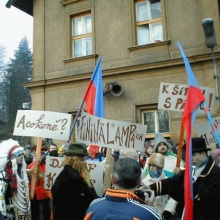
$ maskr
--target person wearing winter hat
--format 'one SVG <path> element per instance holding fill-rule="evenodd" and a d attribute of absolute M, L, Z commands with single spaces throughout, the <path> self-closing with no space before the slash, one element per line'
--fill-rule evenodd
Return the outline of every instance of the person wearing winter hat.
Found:
<path fill-rule="evenodd" d="M 155 140 L 149 140 L 151 141 L 146 141 L 144 147 L 143 151 L 141 152 L 140 153 L 140 159 L 139 159 L 141 163 L 142 167 L 143 168 L 144 168 L 147 160 L 153 153 L 154 141 Z"/>
<path fill-rule="evenodd" d="M 105 160 L 105 158 L 103 154 L 99 152 L 99 149 L 100 147 L 96 145 L 89 145 L 87 148 L 88 154 L 90 154 L 86 157 L 86 161 L 101 162 Z"/>
<path fill-rule="evenodd" d="M 19 220 L 23 219 L 26 220 L 29 218 L 30 214 L 30 208 L 29 189 L 28 182 L 29 184 L 26 168 L 26 163 L 24 157 L 24 148 L 20 146 L 18 142 L 17 141 L 9 140 L 8 144 L 12 146 L 8 152 L 8 161 L 5 168 L 6 172 L 6 179 L 8 180 L 9 184 L 10 193 L 10 197 L 8 198 L 9 202 L 13 208 L 9 211 L 12 213 L 7 213 L 7 215 L 14 215 L 14 219 Z"/>
<path fill-rule="evenodd" d="M 153 152 L 155 153 L 159 153 L 163 155 L 165 160 L 164 171 L 166 176 L 168 177 L 172 177 L 175 173 L 177 169 L 176 168 L 175 170 L 176 166 L 177 155 L 171 151 L 172 147 L 170 143 L 165 139 L 161 133 L 156 133 L 155 136 L 154 141 L 154 145 Z M 184 169 L 185 164 L 183 160 L 181 160 L 180 168 L 183 169 Z M 144 174 L 147 167 L 147 163 L 144 169 Z"/>
<path fill-rule="evenodd" d="M 97 196 L 94 188 L 91 182 L 89 173 L 85 159 L 88 154 L 86 147 L 80 143 L 70 143 L 68 147 L 63 154 L 64 156 L 63 169 L 57 177 L 53 185 L 51 190 L 52 194 L 53 214 L 54 220 L 68 219 L 81 220 L 83 219 L 87 209 L 90 204 Z"/>
<path fill-rule="evenodd" d="M 196 138 L 192 138 L 192 163 L 194 167 L 192 171 L 193 189 L 193 220 L 210 219 L 215 220 L 219 220 L 220 210 L 216 208 L 216 204 L 220 201 L 220 167 L 217 166 L 212 158 L 208 153 L 211 149 L 206 147 L 205 139 L 198 137 Z M 142 188 L 155 190 L 155 195 L 163 195 L 168 194 L 180 204 L 183 212 L 184 204 L 184 176 L 185 172 L 183 169 L 179 174 L 175 175 L 171 178 L 164 179 L 157 183 L 152 184 Z"/>
<path fill-rule="evenodd" d="M 142 184 L 147 185 L 149 185 L 158 182 L 163 179 L 167 178 L 163 170 L 165 161 L 163 155 L 159 153 L 154 153 L 149 157 L 147 161 L 148 165 L 147 171 L 148 173 L 142 181 Z M 160 196 L 160 195 L 155 197 L 155 201 L 153 206 L 157 209 L 161 217 L 162 217 L 162 215 L 164 220 L 169 219 L 174 215 L 177 204 L 178 203 L 167 195 Z M 167 212 L 172 214 L 168 217 L 167 216 Z"/>

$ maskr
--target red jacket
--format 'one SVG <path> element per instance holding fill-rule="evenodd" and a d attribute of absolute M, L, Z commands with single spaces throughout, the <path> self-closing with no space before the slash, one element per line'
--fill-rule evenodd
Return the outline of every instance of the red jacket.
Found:
<path fill-rule="evenodd" d="M 35 189 L 35 196 L 36 200 L 43 200 L 49 198 L 48 193 L 45 191 L 44 186 L 44 177 L 40 177 L 42 178 L 37 178 Z M 44 164 L 39 164 L 38 169 L 38 173 L 41 172 L 42 172 L 44 176 L 46 165 Z M 34 166 L 34 162 L 32 162 L 32 163 L 28 165 L 28 169 L 30 169 Z"/>

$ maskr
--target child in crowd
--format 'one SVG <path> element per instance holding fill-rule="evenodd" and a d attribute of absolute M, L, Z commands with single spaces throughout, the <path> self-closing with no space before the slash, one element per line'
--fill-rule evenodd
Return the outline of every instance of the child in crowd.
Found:
<path fill-rule="evenodd" d="M 143 180 L 142 178 L 142 183 L 146 185 L 149 185 L 153 183 L 158 182 L 163 179 L 166 178 L 167 178 L 163 170 L 164 166 L 164 157 L 162 154 L 158 153 L 154 153 L 149 157 L 147 161 L 148 165 L 147 169 L 145 172 L 145 176 Z M 154 207 L 156 208 L 163 219 L 170 219 L 170 215 L 174 215 L 177 203 L 176 201 L 171 198 L 170 199 L 168 195 L 161 195 L 163 196 L 159 196 L 155 197 Z M 168 213 L 169 217 L 165 217 Z"/>

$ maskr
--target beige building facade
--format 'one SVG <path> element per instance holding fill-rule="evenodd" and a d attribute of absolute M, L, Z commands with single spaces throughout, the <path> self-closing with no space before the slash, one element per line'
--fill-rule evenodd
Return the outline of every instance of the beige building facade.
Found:
<path fill-rule="evenodd" d="M 212 51 L 205 44 L 202 21 L 207 18 L 213 18 L 217 43 L 214 50 L 217 72 L 219 72 L 220 54 L 219 38 L 220 40 L 219 2 L 214 0 L 186 0 L 147 0 L 143 1 L 125 0 L 45 0 L 21 1 L 9 1 L 12 5 L 16 2 L 18 8 L 32 15 L 34 19 L 33 52 L 33 77 L 31 82 L 23 84 L 31 91 L 33 104 L 32 109 L 58 112 L 76 114 L 82 101 L 84 94 L 98 58 L 102 56 L 103 87 L 109 84 L 118 83 L 123 91 L 120 95 L 109 93 L 104 96 L 105 116 L 110 119 L 129 122 L 144 123 L 152 123 L 151 132 L 145 135 L 147 139 L 153 138 L 156 131 L 164 131 L 164 136 L 172 139 L 174 143 L 178 143 L 181 124 L 182 112 L 166 111 L 166 127 L 161 130 L 160 124 L 163 113 L 158 109 L 159 89 L 161 82 L 173 84 L 189 84 L 185 68 L 177 42 L 181 42 L 195 75 L 199 85 L 204 87 L 215 88 L 214 69 Z M 214 100 L 214 106 L 211 113 L 213 118 L 218 116 L 219 100 Z M 207 120 L 205 114 L 197 116 L 195 125 Z M 197 136 L 195 127 L 192 135 Z M 28 10 L 24 7 L 29 4 Z M 74 134 L 71 140 L 75 141 Z"/>

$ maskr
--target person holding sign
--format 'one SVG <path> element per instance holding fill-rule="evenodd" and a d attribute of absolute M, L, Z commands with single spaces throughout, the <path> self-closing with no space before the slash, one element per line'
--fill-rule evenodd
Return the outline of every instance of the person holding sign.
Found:
<path fill-rule="evenodd" d="M 35 163 L 38 159 L 39 164 L 38 165 L 37 179 L 34 191 L 34 197 L 31 201 L 31 212 L 32 220 L 38 220 L 40 219 L 45 220 L 49 220 L 50 218 L 51 213 L 50 200 L 49 196 L 47 192 L 44 188 L 44 181 L 45 181 L 44 177 L 46 166 L 46 159 L 44 155 L 46 150 L 46 146 L 42 146 L 41 148 L 40 157 L 36 158 L 37 155 L 35 155 L 34 160 L 31 164 L 28 165 L 29 173 L 30 176 L 33 171 L 33 170 Z M 31 179 L 31 183 L 32 181 L 34 179 Z M 31 186 L 30 184 L 30 188 L 31 190 Z"/>
<path fill-rule="evenodd" d="M 77 220 L 82 220 L 84 217 L 87 209 L 90 204 L 97 196 L 96 192 L 91 182 L 89 173 L 85 159 L 88 154 L 87 150 L 82 143 L 70 143 L 67 150 L 63 153 L 64 157 L 64 160 L 62 164 L 64 166 L 63 169 L 57 177 L 53 185 L 51 190 L 52 194 L 52 198 L 53 212 L 54 220 L 68 220 L 72 219 Z"/>
<path fill-rule="evenodd" d="M 150 190 L 151 195 L 149 197 L 147 192 L 144 193 L 144 201 L 137 196 L 135 192 L 140 183 L 141 178 L 141 164 L 136 160 L 128 157 L 126 158 L 122 158 L 115 162 L 113 166 L 113 172 L 111 176 L 111 180 L 113 185 L 113 189 L 106 189 L 105 197 L 99 198 L 93 201 L 87 211 L 84 220 L 94 220 L 101 219 L 99 220 L 114 219 L 122 220 L 135 219 L 141 219 L 160 220 L 162 219 L 155 208 L 148 205 L 144 203 L 152 204 L 154 201 L 154 192 Z"/>

